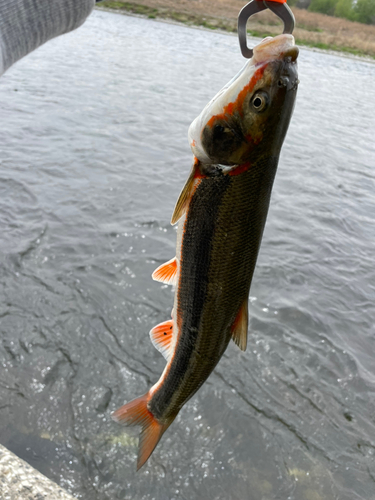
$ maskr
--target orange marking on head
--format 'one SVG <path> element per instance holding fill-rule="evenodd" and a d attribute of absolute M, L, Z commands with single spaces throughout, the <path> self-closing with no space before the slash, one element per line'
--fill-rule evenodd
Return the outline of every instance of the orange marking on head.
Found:
<path fill-rule="evenodd" d="M 223 109 L 223 112 L 217 115 L 212 116 L 206 124 L 212 128 L 214 124 L 217 120 L 224 119 L 229 116 L 232 116 L 236 111 L 242 115 L 242 110 L 243 104 L 248 93 L 252 91 L 256 84 L 263 76 L 266 66 L 264 65 L 257 69 L 252 77 L 250 81 L 239 93 L 237 97 L 236 101 L 228 103 Z"/>
<path fill-rule="evenodd" d="M 234 113 L 236 106 L 235 108 L 235 103 L 229 103 L 226 107 L 226 113 L 230 115 L 232 115 Z"/>

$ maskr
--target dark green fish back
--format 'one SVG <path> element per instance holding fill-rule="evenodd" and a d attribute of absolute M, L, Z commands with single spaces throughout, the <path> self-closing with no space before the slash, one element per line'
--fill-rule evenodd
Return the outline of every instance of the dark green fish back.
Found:
<path fill-rule="evenodd" d="M 236 175 L 221 174 L 202 179 L 190 202 L 184 228 L 179 284 L 176 292 L 178 296 L 179 341 L 162 385 L 155 391 L 149 403 L 149 410 L 161 421 L 177 412 L 183 405 L 200 387 L 215 367 L 226 348 L 231 337 L 231 327 L 242 304 L 247 299 L 267 215 L 272 187 L 278 161 L 278 157 L 272 156 L 260 160 L 243 173 Z"/>

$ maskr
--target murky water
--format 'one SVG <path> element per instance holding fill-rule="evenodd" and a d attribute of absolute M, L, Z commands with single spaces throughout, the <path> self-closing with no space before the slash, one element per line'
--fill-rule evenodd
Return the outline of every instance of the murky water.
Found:
<path fill-rule="evenodd" d="M 165 362 L 149 341 L 149 328 L 170 317 L 172 291 L 149 278 L 155 267 L 174 256 L 175 232 L 168 222 L 192 160 L 187 141 L 187 127 L 211 96 L 243 66 L 236 38 L 97 11 L 79 31 L 53 41 L 19 63 L 1 78 L 0 251 L 0 441 L 78 497 L 86 500 L 143 499 L 334 500 L 375 499 L 375 333 L 374 329 L 375 147 L 374 138 L 375 64 L 301 50 L 299 62 L 301 84 L 294 116 L 282 153 L 260 256 L 251 291 L 249 346 L 245 354 L 232 344 L 212 376 L 176 419 L 146 466 L 136 475 L 137 435 L 112 423 L 109 413 L 128 400 L 143 393 L 158 379 Z"/>

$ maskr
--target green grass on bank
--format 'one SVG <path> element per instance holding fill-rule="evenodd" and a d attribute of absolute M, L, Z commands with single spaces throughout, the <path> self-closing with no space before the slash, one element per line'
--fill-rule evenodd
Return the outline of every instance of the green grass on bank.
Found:
<path fill-rule="evenodd" d="M 187 14 L 174 11 L 153 8 L 146 6 L 128 2 L 122 2 L 107 0 L 100 3 L 98 7 L 103 7 L 111 9 L 121 10 L 135 14 L 142 15 L 151 18 L 157 18 L 170 19 L 175 21 L 198 26 L 202 26 L 209 29 L 218 29 L 231 32 L 237 31 L 236 30 L 235 22 L 231 22 L 230 20 L 226 21 L 214 18 L 205 18 L 192 14 Z"/>
<path fill-rule="evenodd" d="M 122 2 L 107 0 L 109 1 L 104 1 L 99 4 L 99 7 L 105 7 L 110 9 L 123 10 L 136 14 L 154 17 L 159 13 L 157 9 L 146 6 L 136 4 L 127 2 Z"/>
<path fill-rule="evenodd" d="M 308 10 L 312 12 L 317 12 L 333 16 L 347 19 L 351 21 L 355 21 L 366 24 L 375 24 L 375 0 L 312 0 L 309 6 Z"/>
<path fill-rule="evenodd" d="M 300 40 L 296 37 L 295 41 L 297 45 L 310 47 L 314 48 L 318 48 L 324 50 L 331 50 L 339 52 L 343 52 L 349 54 L 362 57 L 370 57 L 375 60 L 375 56 L 370 55 L 363 51 L 349 47 L 342 46 L 338 46 L 334 44 L 328 44 L 320 42 L 316 42 L 312 43 L 304 40 Z"/>
<path fill-rule="evenodd" d="M 308 41 L 303 39 L 295 38 L 296 45 L 303 46 L 325 50 L 329 50 L 346 53 L 358 56 L 365 57 L 371 57 L 375 60 L 375 56 L 372 56 L 365 52 L 360 50 L 349 47 L 342 46 L 338 46 L 334 44 L 329 44 L 321 42 L 314 42 Z M 252 36 L 260 38 L 264 38 L 268 36 L 274 36 L 274 33 L 268 32 L 266 31 L 248 30 L 248 34 Z"/>

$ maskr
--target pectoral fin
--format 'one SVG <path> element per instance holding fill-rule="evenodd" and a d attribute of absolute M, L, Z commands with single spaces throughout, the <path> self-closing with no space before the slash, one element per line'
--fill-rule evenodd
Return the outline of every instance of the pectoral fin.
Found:
<path fill-rule="evenodd" d="M 234 342 L 238 345 L 241 350 L 245 351 L 247 344 L 248 319 L 248 299 L 246 296 L 246 299 L 241 306 L 234 322 L 232 326 L 232 338 Z"/>
<path fill-rule="evenodd" d="M 191 172 L 181 192 L 177 202 L 172 216 L 171 223 L 172 225 L 176 224 L 186 211 L 190 201 L 191 197 L 194 192 L 195 187 L 197 183 L 197 179 L 202 176 L 199 170 L 200 161 L 196 158 Z"/>

